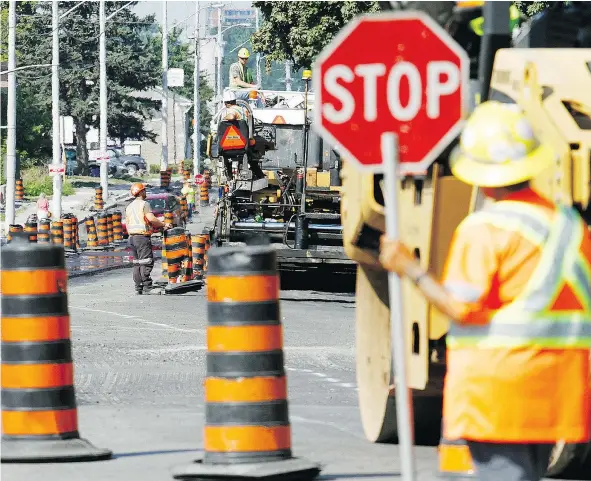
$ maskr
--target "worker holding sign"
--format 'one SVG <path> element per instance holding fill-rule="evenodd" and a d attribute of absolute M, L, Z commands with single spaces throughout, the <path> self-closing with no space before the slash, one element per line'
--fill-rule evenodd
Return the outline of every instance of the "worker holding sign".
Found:
<path fill-rule="evenodd" d="M 591 255 L 591 238 L 582 219 L 573 208 L 557 205 L 539 196 L 528 182 L 553 163 L 555 155 L 550 147 L 535 137 L 532 127 L 516 105 L 486 102 L 477 107 L 465 126 L 460 142 L 450 159 L 452 173 L 462 181 L 481 188 L 483 194 L 496 202 L 480 211 L 471 214 L 460 224 L 455 233 L 441 284 L 424 272 L 407 247 L 394 240 L 383 238 L 380 260 L 385 268 L 413 280 L 426 298 L 452 321 L 447 338 L 447 373 L 444 390 L 444 437 L 451 440 L 466 439 L 479 479 L 486 481 L 540 480 L 546 473 L 552 446 L 558 441 L 582 444 L 590 439 Z"/>

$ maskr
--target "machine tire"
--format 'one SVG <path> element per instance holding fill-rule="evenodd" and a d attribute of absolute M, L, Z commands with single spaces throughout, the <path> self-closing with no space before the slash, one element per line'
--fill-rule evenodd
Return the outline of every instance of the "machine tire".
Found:
<path fill-rule="evenodd" d="M 547 475 L 551 477 L 566 476 L 570 478 L 575 477 L 578 479 L 590 479 L 589 475 L 591 460 L 589 456 L 590 444 L 571 444 L 559 442 L 553 448 L 548 468 Z"/>
<path fill-rule="evenodd" d="M 391 351 L 387 272 L 359 265 L 357 269 L 356 302 L 356 366 L 359 403 L 363 429 L 368 440 L 375 443 L 395 443 L 398 439 L 398 431 L 396 419 L 396 406 L 394 392 L 390 392 L 392 356 Z M 442 410 L 442 396 L 413 395 L 413 412 L 416 444 L 435 445 L 439 442 Z"/>

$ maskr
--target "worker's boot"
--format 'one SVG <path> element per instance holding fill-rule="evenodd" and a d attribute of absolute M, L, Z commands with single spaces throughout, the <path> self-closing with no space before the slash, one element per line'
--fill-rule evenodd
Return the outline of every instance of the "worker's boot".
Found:
<path fill-rule="evenodd" d="M 143 287 L 140 285 L 135 287 L 136 295 L 142 295 L 143 293 Z"/>
<path fill-rule="evenodd" d="M 149 291 L 154 288 L 152 280 L 151 280 L 143 283 L 142 287 L 143 291 Z"/>

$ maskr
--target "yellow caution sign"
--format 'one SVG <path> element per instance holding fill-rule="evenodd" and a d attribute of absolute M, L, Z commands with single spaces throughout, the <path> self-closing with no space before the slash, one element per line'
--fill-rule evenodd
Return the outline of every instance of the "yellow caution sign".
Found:
<path fill-rule="evenodd" d="M 229 126 L 226 130 L 221 140 L 221 144 L 222 150 L 235 150 L 244 149 L 248 143 L 237 127 L 233 126 Z"/>

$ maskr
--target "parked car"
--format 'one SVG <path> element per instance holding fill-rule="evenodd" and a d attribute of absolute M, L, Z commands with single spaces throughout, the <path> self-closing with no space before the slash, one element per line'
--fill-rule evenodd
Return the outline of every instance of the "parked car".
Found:
<path fill-rule="evenodd" d="M 124 154 L 121 148 L 115 147 L 108 150 L 111 151 L 115 154 L 120 162 L 124 165 L 128 172 L 130 176 L 136 175 L 138 172 L 147 170 L 147 164 L 145 160 L 141 155 L 133 154 L 134 155 Z"/>
<path fill-rule="evenodd" d="M 164 221 L 164 212 L 168 210 L 172 211 L 174 217 L 173 224 L 176 227 L 184 227 L 185 223 L 182 217 L 182 210 L 179 198 L 173 194 L 154 192 L 147 194 L 146 200 L 150 205 L 152 212 L 160 221 Z M 123 218 L 122 223 L 124 236 L 127 237 L 128 235 L 125 222 Z"/>

